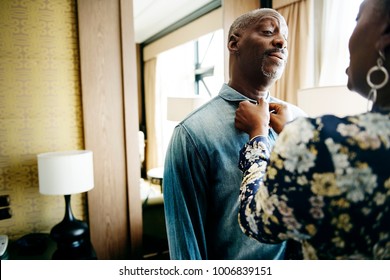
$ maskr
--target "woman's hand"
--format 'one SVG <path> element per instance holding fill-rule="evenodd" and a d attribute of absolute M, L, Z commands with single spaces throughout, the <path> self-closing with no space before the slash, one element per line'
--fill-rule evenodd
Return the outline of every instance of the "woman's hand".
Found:
<path fill-rule="evenodd" d="M 263 135 L 268 136 L 269 125 L 270 121 L 269 104 L 262 98 L 260 98 L 257 105 L 252 103 L 248 101 L 244 101 L 240 102 L 238 109 L 236 110 L 235 121 L 235 126 L 236 128 L 249 134 L 250 139 L 254 137 L 259 135 Z"/>
<path fill-rule="evenodd" d="M 239 106 L 236 112 L 235 121 L 235 127 L 240 130 L 245 132 L 249 134 L 250 139 L 254 137 L 259 135 L 263 135 L 267 136 L 268 134 L 269 127 L 273 128 L 275 132 L 279 134 L 283 129 L 286 123 L 292 120 L 287 104 L 273 103 L 268 104 L 263 98 L 260 98 L 257 105 L 252 103 L 248 101 L 244 101 L 240 102 Z"/>
<path fill-rule="evenodd" d="M 270 116 L 270 125 L 274 130 L 278 135 L 283 129 L 286 123 L 291 122 L 292 118 L 287 105 L 285 104 L 274 103 L 270 103 L 269 105 L 269 109 L 271 113 Z"/>

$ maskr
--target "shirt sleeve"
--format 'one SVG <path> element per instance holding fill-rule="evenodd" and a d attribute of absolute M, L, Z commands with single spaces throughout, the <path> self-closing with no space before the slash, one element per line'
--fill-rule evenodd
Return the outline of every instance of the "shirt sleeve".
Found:
<path fill-rule="evenodd" d="M 239 166 L 243 173 L 243 178 L 240 190 L 240 206 L 238 218 L 240 226 L 244 233 L 262 242 L 269 243 L 278 243 L 284 240 L 291 239 L 300 240 L 310 238 L 314 233 L 322 218 L 323 197 L 312 192 L 313 184 L 316 184 L 316 180 L 327 180 L 334 168 L 331 164 L 324 164 L 319 171 L 316 164 L 319 153 L 329 154 L 321 147 L 321 143 L 318 139 L 318 132 L 311 122 L 303 118 L 288 124 L 278 137 L 271 154 L 267 138 L 261 137 L 254 138 L 241 149 Z M 326 158 L 327 162 L 331 162 L 331 158 Z"/>
<path fill-rule="evenodd" d="M 164 196 L 164 202 L 167 232 L 171 259 L 179 260 L 184 259 L 207 259 L 206 242 L 204 228 L 207 208 L 205 192 L 206 179 L 206 172 L 201 160 L 198 152 L 187 132 L 180 124 L 175 130 L 168 148 L 164 168 L 163 188 Z"/>

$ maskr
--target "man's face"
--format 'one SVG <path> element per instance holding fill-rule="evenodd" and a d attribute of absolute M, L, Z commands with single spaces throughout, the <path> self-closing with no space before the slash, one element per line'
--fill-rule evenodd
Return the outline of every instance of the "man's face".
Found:
<path fill-rule="evenodd" d="M 264 76 L 274 80 L 279 79 L 283 72 L 288 58 L 287 43 L 288 29 L 285 20 L 275 15 L 265 15 L 254 24 L 246 29 L 240 36 L 239 51 L 244 67 L 247 67 L 252 70 L 254 75 L 262 74 Z"/>

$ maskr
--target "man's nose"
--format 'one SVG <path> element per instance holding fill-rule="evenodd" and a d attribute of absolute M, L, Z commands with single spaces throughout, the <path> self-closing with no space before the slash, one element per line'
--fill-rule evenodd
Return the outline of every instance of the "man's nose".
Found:
<path fill-rule="evenodd" d="M 280 48 L 280 49 L 287 48 L 287 41 L 282 34 L 278 34 L 274 39 L 273 43 L 275 47 Z"/>

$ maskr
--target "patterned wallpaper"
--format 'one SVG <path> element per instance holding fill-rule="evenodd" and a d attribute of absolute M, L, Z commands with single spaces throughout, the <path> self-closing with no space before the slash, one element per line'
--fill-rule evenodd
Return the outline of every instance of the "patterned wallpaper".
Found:
<path fill-rule="evenodd" d="M 46 152 L 63 150 L 84 149 L 81 100 L 80 91 L 76 5 L 76 0 L 0 0 L 0 195 L 10 195 L 12 218 L 0 221 L 0 234 L 8 234 L 10 238 L 15 239 L 30 232 L 49 232 L 54 225 L 61 221 L 64 215 L 64 198 L 60 196 L 44 196 L 39 193 L 36 154 Z M 87 215 L 85 194 L 72 196 L 72 208 L 76 218 L 85 220 Z"/>

